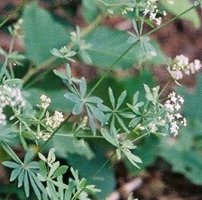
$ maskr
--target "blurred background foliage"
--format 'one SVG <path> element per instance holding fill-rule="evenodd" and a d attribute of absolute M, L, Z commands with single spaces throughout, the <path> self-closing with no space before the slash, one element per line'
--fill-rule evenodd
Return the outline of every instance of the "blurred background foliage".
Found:
<path fill-rule="evenodd" d="M 15 21 L 19 17 L 23 18 L 23 29 L 24 39 L 14 46 L 16 49 L 24 52 L 27 58 L 24 62 L 22 66 L 17 66 L 15 70 L 18 77 L 23 77 L 31 66 L 32 71 L 37 73 L 25 78 L 24 92 L 31 104 L 37 104 L 39 97 L 44 93 L 52 99 L 51 109 L 68 112 L 72 108 L 72 104 L 67 104 L 64 97 L 65 89 L 59 78 L 53 74 L 52 69 L 58 67 L 62 67 L 62 62 L 52 57 L 50 50 L 54 48 L 59 48 L 69 43 L 69 33 L 74 29 L 76 24 L 85 28 L 87 24 L 91 24 L 90 28 L 86 30 L 85 42 L 92 44 L 91 48 L 86 51 L 93 61 L 90 65 L 85 63 L 85 55 L 80 57 L 73 65 L 74 75 L 79 76 L 85 75 L 89 82 L 91 88 L 101 76 L 107 72 L 107 68 L 131 45 L 126 42 L 129 36 L 127 30 L 130 30 L 131 24 L 127 22 L 131 15 L 113 17 L 106 13 L 106 5 L 112 3 L 120 2 L 118 0 L 104 1 L 106 4 L 101 4 L 96 1 L 89 0 L 75 1 L 53 1 L 39 1 L 39 5 L 35 2 L 25 2 L 19 13 L 1 27 L 1 35 L 10 39 L 6 34 L 6 27 Z M 178 138 L 169 138 L 171 137 L 160 138 L 152 136 L 147 137 L 138 143 L 138 149 L 134 152 L 141 157 L 143 161 L 140 171 L 126 161 L 123 161 L 127 169 L 129 174 L 137 176 L 152 166 L 160 160 L 159 169 L 166 172 L 168 169 L 182 174 L 193 183 L 198 185 L 202 185 L 202 112 L 202 77 L 200 74 L 195 77 L 196 85 L 192 79 L 185 80 L 186 85 L 191 85 L 191 93 L 186 86 L 175 89 L 184 97 L 185 101 L 183 112 L 188 121 L 188 126 L 182 130 Z M 168 61 L 168 56 L 175 56 L 162 51 L 158 40 L 161 35 L 153 34 L 151 43 L 158 55 L 150 59 L 146 59 L 144 51 L 139 43 L 128 52 L 120 61 L 115 64 L 115 68 L 96 90 L 94 94 L 103 98 L 106 104 L 110 104 L 106 94 L 109 86 L 116 91 L 117 96 L 124 90 L 128 91 L 127 99 L 132 99 L 133 92 L 140 91 L 140 98 L 143 98 L 143 83 L 152 86 L 160 83 L 163 87 L 166 72 L 160 67 L 166 65 Z M 106 164 L 99 173 L 95 172 L 102 164 L 106 162 L 112 149 L 106 142 L 95 139 L 86 139 L 87 142 L 75 140 L 70 137 L 61 136 L 57 134 L 52 143 L 56 149 L 56 152 L 63 162 L 67 163 L 79 170 L 81 176 L 86 178 L 103 191 L 97 195 L 99 199 L 103 199 L 115 190 L 117 180 L 114 167 Z M 201 29 L 201 18 L 195 8 L 178 20 L 179 26 L 188 27 L 192 30 Z M 168 17 L 181 13 L 192 5 L 189 0 L 177 1 L 175 6 L 171 6 L 162 0 L 161 5 L 165 9 L 171 13 Z M 23 192 L 14 185 L 4 185 L 0 182 L 0 193 L 3 199 L 5 194 L 11 193 L 15 193 L 18 199 L 25 199 Z M 1 1 L 0 8 L 5 13 L 1 14 L 1 21 L 20 3 L 17 1 Z M 7 155 L 0 149 L 0 155 L 1 163 Z M 95 19 L 101 17 L 100 24 L 92 24 Z M 116 27 L 117 24 L 127 27 L 122 30 Z M 68 125 L 61 132 L 67 132 L 69 128 Z M 174 88 L 172 85 L 166 92 Z M 46 71 L 43 76 L 39 73 Z M 191 58 L 197 55 L 190 54 Z M 185 53 L 189 54 L 190 48 Z M 145 27 L 145 31 L 151 28 Z M 42 67 L 42 71 L 36 70 Z"/>

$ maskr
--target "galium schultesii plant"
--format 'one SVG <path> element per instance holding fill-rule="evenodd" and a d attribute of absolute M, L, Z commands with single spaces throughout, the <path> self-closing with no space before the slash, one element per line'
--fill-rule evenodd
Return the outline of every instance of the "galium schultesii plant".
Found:
<path fill-rule="evenodd" d="M 64 95 L 66 100 L 73 104 L 70 115 L 57 111 L 48 110 L 52 100 L 47 95 L 43 94 L 38 101 L 38 105 L 30 105 L 23 94 L 22 81 L 15 78 L 13 68 L 13 63 L 20 64 L 24 56 L 12 51 L 13 46 L 12 42 L 8 53 L 0 48 L 0 54 L 5 57 L 5 62 L 1 68 L 0 101 L 0 145 L 10 157 L 13 161 L 6 161 L 2 164 L 12 169 L 10 180 L 18 182 L 18 187 L 23 186 L 26 196 L 29 197 L 32 189 L 38 199 L 65 200 L 89 200 L 96 193 L 101 191 L 93 185 L 88 185 L 88 180 L 79 177 L 79 172 L 70 167 L 71 177 L 68 181 L 64 181 L 64 176 L 68 169 L 67 165 L 61 165 L 59 161 L 56 161 L 55 149 L 51 148 L 46 156 L 42 154 L 49 141 L 53 138 L 70 117 L 75 116 L 79 116 L 78 120 L 72 125 L 72 130 L 68 130 L 67 136 L 71 135 L 73 140 L 79 140 L 85 136 L 98 137 L 104 139 L 114 147 L 114 151 L 112 155 L 118 159 L 125 157 L 136 167 L 140 167 L 141 159 L 131 151 L 137 148 L 137 142 L 144 137 L 151 135 L 172 135 L 177 136 L 181 126 L 186 126 L 186 119 L 179 113 L 184 101 L 182 97 L 178 95 L 173 91 L 166 98 L 162 97 L 162 91 L 159 86 L 151 88 L 147 85 L 144 85 L 144 99 L 140 101 L 139 92 L 134 93 L 132 101 L 127 101 L 127 91 L 123 91 L 116 99 L 116 92 L 109 87 L 108 94 L 110 105 L 108 105 L 99 97 L 92 95 L 97 86 L 102 80 L 94 87 L 89 91 L 85 77 L 80 78 L 72 77 L 71 63 L 79 58 L 88 64 L 92 61 L 90 56 L 86 51 L 92 47 L 84 40 L 82 32 L 78 26 L 75 31 L 70 34 L 70 44 L 59 49 L 54 48 L 50 51 L 53 55 L 68 62 L 66 65 L 66 71 L 54 70 L 54 73 L 62 79 L 68 90 Z M 137 16 L 132 20 L 134 33 L 130 33 L 128 41 L 132 46 L 140 42 L 142 49 L 147 57 L 155 56 L 156 52 L 149 40 L 149 34 L 143 34 L 143 26 L 147 17 L 150 21 L 154 21 L 157 26 L 161 24 L 162 17 L 166 12 L 158 10 L 158 0 L 140 1 L 133 0 L 130 4 L 121 4 L 121 12 L 125 15 L 134 12 Z M 184 55 L 178 55 L 167 68 L 173 79 L 177 81 L 185 74 L 192 74 L 198 71 L 201 67 L 201 63 L 197 59 L 191 62 Z M 23 162 L 11 147 L 16 142 L 26 151 Z M 14 39 L 22 35 L 21 28 L 22 20 L 19 21 L 10 31 Z M 113 5 L 102 3 L 107 6 L 109 14 L 113 14 Z M 34 145 L 36 149 L 30 148 Z M 6 112 L 8 108 L 11 112 Z M 171 4 L 175 1 L 169 1 Z M 110 71 L 114 65 L 112 64 Z"/>

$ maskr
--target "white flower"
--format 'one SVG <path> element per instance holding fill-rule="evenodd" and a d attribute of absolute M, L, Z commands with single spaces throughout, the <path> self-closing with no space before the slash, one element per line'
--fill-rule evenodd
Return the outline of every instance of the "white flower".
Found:
<path fill-rule="evenodd" d="M 3 112 L 3 110 L 4 109 L 0 108 L 0 125 L 6 125 L 6 116 Z"/>
<path fill-rule="evenodd" d="M 182 79 L 183 75 L 183 73 L 179 70 L 174 71 L 170 70 L 170 67 L 167 68 L 167 69 L 169 72 L 172 78 L 176 80 Z"/>
<path fill-rule="evenodd" d="M 176 65 L 180 68 L 182 68 L 188 65 L 189 63 L 189 58 L 185 56 L 182 54 L 181 55 L 177 55 L 175 58 Z"/>
<path fill-rule="evenodd" d="M 43 95 L 40 97 L 41 103 L 41 107 L 44 109 L 48 109 L 46 108 L 50 105 L 51 99 L 46 96 L 47 95 Z"/>
<path fill-rule="evenodd" d="M 55 111 L 54 115 L 50 117 L 48 117 L 46 121 L 46 125 L 47 125 L 54 129 L 59 127 L 62 121 L 63 123 L 64 119 L 64 118 L 62 113 L 57 111 Z"/>
<path fill-rule="evenodd" d="M 202 67 L 202 65 L 200 61 L 201 60 L 195 59 L 193 62 L 189 63 L 189 58 L 181 54 L 182 55 L 177 55 L 174 60 L 174 64 L 172 66 L 168 66 L 167 69 L 173 79 L 177 80 L 182 79 L 183 75 L 183 73 L 187 75 L 193 74 L 200 70 Z"/>
<path fill-rule="evenodd" d="M 194 61 L 189 64 L 187 69 L 186 70 L 186 74 L 188 75 L 191 74 L 189 73 L 194 74 L 201 69 L 202 66 L 200 60 L 196 59 Z"/>
<path fill-rule="evenodd" d="M 171 114 L 167 113 L 167 117 L 170 123 L 171 122 L 175 119 L 175 118 L 173 114 Z"/>
<path fill-rule="evenodd" d="M 177 94 L 175 92 L 171 92 L 168 96 L 168 100 L 164 104 L 166 112 L 166 117 L 169 124 L 169 128 L 172 134 L 173 132 L 175 136 L 179 133 L 178 132 L 181 125 L 186 126 L 186 120 L 179 112 L 183 103 L 184 103 L 184 99 L 179 95 L 175 95 Z"/>
<path fill-rule="evenodd" d="M 181 109 L 181 105 L 178 103 L 176 103 L 174 107 L 175 107 L 176 111 L 179 111 Z"/>
<path fill-rule="evenodd" d="M 171 122 L 170 129 L 171 133 L 175 133 L 174 134 L 175 137 L 178 133 L 179 129 L 179 127 L 176 121 L 172 121 L 174 122 Z"/>
<path fill-rule="evenodd" d="M 144 16 L 148 15 L 150 20 L 153 21 L 155 21 L 156 25 L 160 25 L 162 21 L 162 17 L 156 17 L 160 14 L 163 14 L 165 17 L 166 13 L 165 11 L 161 12 L 159 10 L 157 6 L 157 4 L 158 0 L 148 0 L 147 2 L 146 0 L 145 10 L 143 12 Z"/>
<path fill-rule="evenodd" d="M 165 103 L 165 108 L 170 111 L 174 111 L 174 107 L 170 100 L 167 100 Z"/>
<path fill-rule="evenodd" d="M 178 119 L 182 118 L 182 115 L 180 113 L 176 113 L 178 114 L 175 114 L 175 117 Z"/>
<path fill-rule="evenodd" d="M 157 132 L 158 128 L 157 128 L 156 124 L 151 122 L 151 124 L 150 122 L 147 126 L 150 132 L 153 133 Z"/>
<path fill-rule="evenodd" d="M 183 104 L 184 102 L 184 100 L 179 94 L 178 97 L 177 97 L 179 102 L 181 103 L 179 104 Z"/>
<path fill-rule="evenodd" d="M 22 94 L 22 91 L 14 85 L 14 86 L 11 87 L 6 84 L 4 84 L 0 86 L 0 104 L 2 108 L 6 106 L 15 107 L 24 107 L 25 105 L 25 101 Z"/>
<path fill-rule="evenodd" d="M 37 139 L 41 139 L 45 141 L 46 141 L 51 137 L 52 133 L 48 132 L 41 132 L 43 131 L 39 132 L 36 136 Z"/>
<path fill-rule="evenodd" d="M 171 92 L 168 96 L 169 99 L 170 97 L 170 101 L 173 103 L 176 103 L 177 101 L 176 93 L 175 92 Z"/>
<path fill-rule="evenodd" d="M 186 118 L 183 118 L 181 122 L 181 123 L 183 126 L 187 126 L 187 122 Z"/>

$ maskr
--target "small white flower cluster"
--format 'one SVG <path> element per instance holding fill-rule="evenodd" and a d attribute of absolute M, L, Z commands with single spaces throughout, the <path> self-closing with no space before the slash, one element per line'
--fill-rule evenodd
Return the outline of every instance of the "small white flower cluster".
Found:
<path fill-rule="evenodd" d="M 53 129 L 58 128 L 60 125 L 64 120 L 63 114 L 61 112 L 55 111 L 54 115 L 47 118 L 46 123 L 46 125 L 52 128 Z"/>
<path fill-rule="evenodd" d="M 22 31 L 23 19 L 20 18 L 13 26 L 8 28 L 10 33 L 15 37 L 23 37 Z"/>
<path fill-rule="evenodd" d="M 177 55 L 174 60 L 174 64 L 172 66 L 168 66 L 167 69 L 168 71 L 171 75 L 173 79 L 177 80 L 182 79 L 183 75 L 183 72 L 186 75 L 194 74 L 202 68 L 202 64 L 201 64 L 200 60 L 196 59 L 192 62 L 189 62 L 189 58 L 181 54 L 182 55 Z"/>
<path fill-rule="evenodd" d="M 70 35 L 71 35 L 70 38 L 72 42 L 73 43 L 77 45 L 78 45 L 79 49 L 79 50 L 83 50 L 90 49 L 92 45 L 90 43 L 86 43 L 86 42 L 83 38 L 82 40 L 82 36 L 80 28 L 77 26 L 76 29 L 76 31 L 71 32 Z"/>
<path fill-rule="evenodd" d="M 134 10 L 134 8 L 132 7 L 125 7 L 122 11 L 122 15 L 125 15 L 129 12 L 133 12 Z"/>
<path fill-rule="evenodd" d="M 147 1 L 146 2 L 146 7 L 143 13 L 144 13 L 144 16 L 149 15 L 149 19 L 152 21 L 155 21 L 156 25 L 160 25 L 162 21 L 162 17 L 159 17 L 156 15 L 161 14 L 160 10 L 158 9 L 157 4 L 158 0 L 149 0 Z M 166 13 L 165 11 L 164 11 L 162 13 L 165 17 Z"/>
<path fill-rule="evenodd" d="M 46 96 L 47 95 L 42 95 L 40 98 L 41 102 L 40 107 L 44 109 L 44 110 L 47 109 L 47 108 L 50 104 L 51 103 L 51 99 Z"/>
<path fill-rule="evenodd" d="M 51 137 L 52 133 L 50 132 L 46 132 L 40 131 L 36 136 L 37 139 L 43 139 L 41 140 L 46 141 Z"/>
<path fill-rule="evenodd" d="M 41 101 L 39 107 L 43 109 L 42 113 L 43 112 L 45 111 L 44 115 L 47 117 L 43 118 L 44 121 L 45 119 L 46 130 L 39 130 L 39 132 L 37 132 L 36 137 L 37 139 L 41 139 L 45 141 L 47 141 L 51 136 L 54 130 L 60 126 L 61 122 L 65 121 L 64 120 L 63 114 L 61 112 L 55 111 L 53 115 L 51 116 L 49 116 L 49 112 L 47 110 L 51 102 L 51 99 L 45 95 L 41 95 L 40 100 Z"/>
<path fill-rule="evenodd" d="M 14 32 L 16 35 L 17 36 L 22 36 L 22 30 L 23 20 L 21 17 L 14 25 Z"/>
<path fill-rule="evenodd" d="M 183 117 L 179 112 L 180 109 L 184 102 L 184 100 L 180 95 L 176 95 L 176 94 L 177 93 L 173 92 L 168 95 L 168 101 L 167 99 L 164 105 L 166 110 L 166 117 L 169 123 L 169 127 L 172 134 L 173 133 L 175 137 L 178 133 L 180 126 L 186 126 L 187 124 L 186 118 Z"/>
<path fill-rule="evenodd" d="M 6 116 L 3 112 L 3 108 L 0 107 L 0 125 L 6 125 Z"/>
<path fill-rule="evenodd" d="M 2 84 L 4 85 L 0 85 L 0 124 L 5 125 L 6 123 L 6 117 L 4 113 L 3 114 L 3 110 L 6 106 L 18 108 L 21 108 L 25 106 L 25 101 L 22 95 L 22 93 L 20 89 L 14 85 L 12 87 L 6 84 Z"/>
<path fill-rule="evenodd" d="M 156 133 L 159 129 L 161 127 L 165 126 L 166 122 L 165 118 L 164 120 L 160 115 L 156 120 L 151 122 L 147 125 L 147 129 L 152 133 Z"/>

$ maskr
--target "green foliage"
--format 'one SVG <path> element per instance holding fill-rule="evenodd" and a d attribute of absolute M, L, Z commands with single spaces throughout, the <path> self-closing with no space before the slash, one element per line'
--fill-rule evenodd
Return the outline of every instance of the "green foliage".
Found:
<path fill-rule="evenodd" d="M 167 161 L 171 164 L 172 168 L 173 171 L 178 172 L 183 174 L 189 179 L 196 184 L 202 184 L 202 177 L 200 172 L 201 170 L 202 164 L 201 157 L 202 153 L 201 149 L 202 150 L 200 146 L 197 147 L 197 142 L 201 141 L 202 137 L 202 133 L 201 130 L 202 124 L 198 121 L 193 122 L 195 123 L 190 124 L 190 128 L 188 128 L 184 129 L 178 140 L 173 142 L 169 142 L 165 140 L 162 142 L 161 147 L 160 156 L 161 156 Z"/>
<path fill-rule="evenodd" d="M 131 44 L 130 44 L 126 42 L 120 42 L 123 41 L 127 41 L 129 36 L 129 34 L 125 32 L 112 29 L 104 27 L 98 27 L 90 34 L 86 37 L 86 41 L 92 45 L 90 49 L 87 50 L 91 58 L 93 64 L 97 66 L 104 67 L 108 67 L 117 59 L 118 59 L 121 54 L 128 49 Z M 145 51 L 141 49 L 141 45 L 142 44 L 138 43 L 117 63 L 116 63 L 115 67 L 130 68 L 135 64 L 136 64 L 141 60 L 145 60 Z M 161 64 L 165 64 L 165 57 L 159 49 L 159 46 L 154 42 L 152 42 L 152 45 L 158 53 L 156 58 L 149 60 L 149 62 Z"/>
<path fill-rule="evenodd" d="M 50 50 L 54 48 L 59 48 L 67 44 L 68 40 L 68 33 L 64 27 L 55 21 L 51 15 L 46 11 L 38 6 L 35 1 L 32 3 L 28 4 L 25 8 L 23 14 L 23 30 L 26 52 L 26 54 L 37 66 L 41 64 L 46 61 L 46 60 L 51 58 L 51 55 Z"/>
<path fill-rule="evenodd" d="M 123 129 L 123 130 L 127 132 L 127 133 L 130 132 L 126 126 L 122 118 L 126 118 L 128 117 L 126 112 L 125 112 L 124 108 L 121 108 L 122 104 L 123 104 L 126 97 L 127 93 L 126 91 L 123 91 L 120 95 L 117 100 L 117 102 L 115 102 L 115 98 L 112 90 L 109 86 L 108 90 L 110 103 L 111 103 L 111 108 L 108 107 L 103 105 L 99 105 L 99 106 L 102 110 L 106 112 L 106 116 L 108 121 L 110 121 L 110 127 L 115 127 L 115 123 L 116 125 L 119 124 Z"/>
<path fill-rule="evenodd" d="M 87 84 L 85 78 L 83 77 L 79 80 L 76 79 L 71 77 L 70 68 L 69 64 L 66 67 L 66 76 L 65 76 L 60 73 L 56 71 L 56 75 L 57 75 L 63 78 L 69 90 L 69 92 L 68 92 L 64 95 L 66 99 L 74 104 L 72 111 L 72 115 L 77 115 L 81 114 L 84 110 L 86 111 L 89 119 L 89 125 L 91 129 L 94 134 L 96 133 L 96 120 L 100 122 L 102 126 L 106 122 L 106 118 L 104 113 L 102 109 L 100 109 L 102 104 L 103 100 L 97 97 L 93 96 L 89 96 L 87 93 Z M 77 84 L 79 88 L 78 90 L 77 88 Z"/>
<path fill-rule="evenodd" d="M 67 26 L 66 28 L 53 18 L 49 12 L 38 6 L 36 2 L 27 3 L 23 9 L 22 19 L 9 28 L 12 37 L 8 52 L 0 47 L 0 53 L 3 59 L 0 74 L 0 142 L 3 164 L 11 170 L 10 181 L 15 181 L 20 190 L 14 189 L 8 193 L 7 198 L 14 195 L 19 199 L 72 200 L 106 199 L 115 187 L 115 179 L 112 165 L 119 159 L 123 159 L 128 167 L 144 168 L 155 160 L 156 156 L 160 155 L 170 163 L 175 171 L 183 173 L 195 183 L 200 184 L 201 177 L 197 175 L 202 164 L 199 158 L 202 146 L 202 137 L 201 130 L 201 122 L 193 121 L 193 129 L 184 129 L 184 134 L 171 144 L 166 139 L 160 142 L 160 137 L 172 133 L 177 134 L 181 126 L 186 124 L 179 110 L 183 102 L 183 98 L 173 92 L 169 94 L 167 99 L 161 99 L 162 91 L 159 86 L 155 86 L 151 72 L 147 68 L 155 64 L 168 64 L 168 60 L 155 41 L 150 41 L 151 34 L 165 25 L 159 26 L 164 13 L 156 2 L 143 1 L 123 2 L 118 0 L 102 1 L 94 1 L 84 0 L 82 9 L 83 15 L 88 23 L 82 30 L 76 23 L 73 31 Z M 132 21 L 133 29 L 130 33 L 105 27 L 102 19 L 111 15 L 120 15 Z M 83 63 L 97 67 L 98 80 L 88 83 L 88 77 L 75 77 L 73 61 L 84 67 Z M 25 56 L 13 51 L 13 44 L 18 37 L 23 38 L 24 34 Z M 23 64 L 24 57 L 28 59 L 27 66 L 27 72 L 23 72 L 23 81 L 15 76 L 16 69 L 11 66 Z M 196 92 L 196 98 L 190 98 L 185 91 L 180 91 L 189 99 L 186 107 L 194 101 L 194 111 L 201 107 L 197 99 L 201 92 L 199 87 Z M 190 116 L 195 120 L 202 116 L 200 112 L 195 113 L 189 108 L 185 108 L 185 114 Z M 184 10 L 192 6 L 185 0 L 185 4 L 180 13 L 173 10 L 174 14 L 181 16 Z M 196 14 L 192 7 L 192 20 L 197 26 Z M 145 34 L 144 23 L 150 26 L 152 30 Z M 119 80 L 117 74 L 121 74 L 125 69 L 127 73 Z M 16 153 L 15 146 L 22 150 L 20 156 Z M 135 71 L 128 68 L 136 68 L 138 75 L 134 76 Z M 177 155 L 173 159 L 173 152 Z M 197 65 L 201 63 L 195 60 Z M 50 72 L 54 68 L 54 73 Z M 61 64 L 60 68 L 55 70 Z M 130 170 L 134 172 L 138 170 Z"/>
<path fill-rule="evenodd" d="M 86 21 L 88 22 L 92 22 L 97 16 L 99 12 L 99 10 L 97 6 L 97 2 L 95 1 L 88 0 L 84 0 L 82 1 L 83 9 L 83 15 Z"/>
<path fill-rule="evenodd" d="M 186 116 L 191 118 L 191 119 L 195 118 L 196 119 L 201 119 L 202 117 L 202 110 L 201 106 L 202 92 L 201 85 L 202 87 L 202 76 L 200 75 L 198 75 L 197 83 L 196 87 L 192 92 L 188 92 L 187 89 L 183 88 L 179 88 L 179 93 L 184 96 L 185 100 L 186 99 L 183 109 L 183 111 Z"/>
<path fill-rule="evenodd" d="M 132 141 L 128 140 L 121 141 L 121 139 L 119 139 L 119 135 L 117 131 L 114 126 L 111 126 L 109 131 L 108 131 L 105 129 L 101 129 L 101 133 L 106 140 L 117 148 L 116 151 L 116 152 L 118 159 L 121 159 L 122 155 L 122 154 L 127 157 L 127 158 L 132 164 L 138 168 L 138 163 L 142 163 L 141 159 L 137 156 L 131 153 L 131 150 L 136 149 L 136 147 L 133 143 Z"/>
<path fill-rule="evenodd" d="M 69 155 L 72 154 L 76 154 L 84 157 L 90 160 L 91 159 L 94 157 L 94 154 L 89 145 L 85 140 L 81 139 L 76 139 L 73 134 L 68 134 L 66 133 L 68 130 L 61 129 L 56 135 L 53 140 L 53 145 L 57 152 L 57 155 L 63 158 L 65 158 Z"/>
<path fill-rule="evenodd" d="M 183 174 L 192 181 L 197 184 L 202 184 L 202 177 L 200 176 L 201 164 L 202 166 L 201 157 L 201 141 L 202 137 L 201 128 L 202 127 L 201 122 L 202 113 L 201 112 L 201 98 L 202 100 L 201 92 L 202 78 L 200 74 L 198 77 L 198 82 L 196 88 L 194 92 L 190 93 L 184 88 L 179 89 L 180 94 L 184 95 L 185 100 L 185 104 L 183 109 L 184 113 L 188 119 L 189 123 L 189 127 L 183 130 L 178 140 L 173 143 L 168 143 L 166 139 L 161 145 L 161 151 L 160 155 L 171 164 L 174 171 L 179 172 Z M 167 145 L 164 144 L 167 143 Z"/>
<path fill-rule="evenodd" d="M 81 175 L 82 176 L 86 178 L 90 184 L 96 185 L 100 190 L 101 188 L 101 192 L 97 193 L 96 195 L 98 199 L 104 199 L 114 190 L 115 186 L 115 176 L 112 167 L 106 165 L 101 168 L 100 168 L 103 164 L 108 162 L 107 158 L 103 155 L 105 149 L 95 147 L 94 151 L 95 155 L 93 159 L 89 160 L 83 157 L 76 155 L 71 155 L 69 156 L 68 161 L 73 167 L 78 169 Z"/>
<path fill-rule="evenodd" d="M 190 0 L 183 0 L 183 2 L 181 1 L 175 1 L 175 3 L 173 4 L 169 4 L 167 1 L 163 0 L 162 0 L 160 1 L 163 6 L 164 6 L 166 10 L 175 15 L 177 15 L 182 12 L 194 5 L 193 4 Z M 192 9 L 192 10 L 180 17 L 180 18 L 185 19 L 192 22 L 196 28 L 199 28 L 201 23 L 200 22 L 200 18 L 196 9 Z M 196 3 L 197 5 L 197 2 Z"/>
<path fill-rule="evenodd" d="M 37 198 L 38 199 L 47 199 L 47 197 L 44 186 L 43 185 L 38 179 L 37 177 L 37 173 L 39 169 L 38 163 L 34 161 L 31 161 L 31 159 L 33 155 L 31 152 L 28 152 L 25 156 L 23 164 L 21 161 L 18 162 L 7 161 L 3 162 L 3 166 L 4 165 L 12 169 L 13 169 L 11 174 L 10 181 L 18 180 L 18 187 L 24 186 L 23 187 L 27 198 L 28 197 L 30 196 L 30 187 L 32 187 L 34 191 Z"/>
<path fill-rule="evenodd" d="M 40 96 L 44 94 L 48 96 L 52 99 L 52 104 L 51 102 L 50 108 L 51 110 L 68 111 L 72 108 L 72 104 L 70 102 L 69 104 L 65 101 L 65 97 L 62 95 L 65 93 L 66 89 L 60 79 L 56 76 L 55 76 L 53 72 L 50 73 L 43 77 L 43 79 L 36 83 L 31 87 L 26 89 L 27 93 L 27 98 L 29 102 L 33 105 L 39 104 L 38 103 L 38 99 L 39 101 Z M 34 96 L 35 98 L 31 97 Z M 60 96 L 60 98 L 57 97 Z"/>

